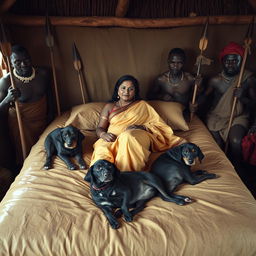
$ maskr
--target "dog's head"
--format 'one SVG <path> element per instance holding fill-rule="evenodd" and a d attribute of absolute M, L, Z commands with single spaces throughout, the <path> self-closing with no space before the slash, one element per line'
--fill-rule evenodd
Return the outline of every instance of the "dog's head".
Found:
<path fill-rule="evenodd" d="M 183 161 L 186 165 L 191 166 L 195 164 L 195 160 L 198 156 L 199 161 L 201 162 L 204 157 L 204 155 L 201 150 L 196 144 L 192 143 L 185 143 L 183 144 L 182 144 L 169 150 L 168 153 L 171 157 L 177 161 Z"/>
<path fill-rule="evenodd" d="M 84 179 L 84 180 L 97 185 L 101 185 L 112 182 L 118 175 L 119 177 L 120 172 L 114 164 L 106 160 L 98 160 L 90 167 Z"/>
<path fill-rule="evenodd" d="M 78 142 L 83 140 L 84 139 L 84 135 L 75 127 L 71 125 L 70 125 L 61 129 L 61 137 L 64 143 L 64 147 L 67 148 L 71 149 L 76 148 Z"/>

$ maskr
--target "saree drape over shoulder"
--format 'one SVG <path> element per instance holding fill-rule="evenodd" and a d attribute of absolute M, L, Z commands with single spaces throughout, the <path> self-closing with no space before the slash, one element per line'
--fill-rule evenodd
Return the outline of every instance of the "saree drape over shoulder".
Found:
<path fill-rule="evenodd" d="M 18 103 L 21 115 L 21 117 L 24 129 L 24 133 L 27 151 L 28 154 L 31 148 L 37 141 L 39 137 L 44 130 L 46 126 L 47 122 L 47 103 L 46 96 L 43 96 L 40 100 L 30 103 Z M 21 164 L 22 162 L 22 151 L 21 146 L 20 137 L 16 113 L 15 108 L 9 108 L 9 122 L 10 132 L 16 151 L 16 158 L 18 163 Z"/>
<path fill-rule="evenodd" d="M 228 129 L 228 125 L 231 113 L 233 102 L 234 87 L 237 86 L 238 80 L 238 74 L 236 78 L 227 90 L 222 96 L 214 109 L 211 110 L 207 116 L 207 121 L 206 119 L 207 126 L 210 131 L 218 131 L 223 139 L 225 141 L 226 141 L 228 134 L 227 135 Z M 249 123 L 249 115 L 245 110 L 242 103 L 238 100 L 237 101 L 236 106 L 234 112 L 234 116 L 232 124 L 232 126 L 239 124 L 247 128 Z M 245 70 L 241 82 L 244 82 L 247 78 L 251 76 L 253 74 L 249 71 Z"/>
<path fill-rule="evenodd" d="M 94 152 L 91 161 L 91 165 L 99 159 L 104 159 L 116 164 L 119 169 L 123 171 L 127 170 L 134 171 L 138 171 L 143 170 L 147 162 L 149 156 L 151 152 L 156 152 L 163 151 L 175 146 L 181 142 L 182 138 L 175 136 L 172 129 L 164 122 L 153 108 L 143 100 L 141 100 L 133 104 L 127 109 L 122 112 L 115 115 L 109 120 L 109 125 L 108 132 L 115 134 L 118 138 L 113 142 L 107 142 L 100 138 L 94 145 Z M 139 129 L 126 130 L 129 125 L 143 125 L 146 127 L 147 131 Z"/>

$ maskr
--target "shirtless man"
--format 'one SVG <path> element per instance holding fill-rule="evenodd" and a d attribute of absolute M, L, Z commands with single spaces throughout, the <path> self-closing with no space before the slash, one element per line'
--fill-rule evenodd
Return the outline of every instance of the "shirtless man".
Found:
<path fill-rule="evenodd" d="M 10 58 L 13 70 L 14 81 L 17 88 L 15 89 L 11 87 L 10 74 L 8 74 L 0 79 L 0 112 L 1 118 L 5 118 L 7 126 L 9 120 L 9 126 L 11 130 L 11 136 L 14 140 L 13 142 L 16 147 L 16 152 L 18 156 L 19 165 L 22 162 L 20 140 L 17 127 L 16 112 L 13 106 L 14 101 L 18 100 L 20 110 L 24 128 L 27 150 L 29 151 L 32 146 L 37 140 L 49 121 L 51 121 L 53 114 L 53 110 L 51 102 L 50 85 L 50 79 L 49 72 L 43 68 L 34 68 L 32 65 L 30 56 L 27 50 L 23 47 L 19 45 L 12 46 L 12 53 Z"/>
<path fill-rule="evenodd" d="M 228 139 L 231 160 L 240 161 L 242 156 L 241 147 L 241 143 L 242 139 L 246 134 L 250 127 L 250 132 L 255 132 L 256 124 L 255 106 L 256 98 L 256 92 L 255 88 L 256 80 L 249 71 L 245 70 L 242 80 L 242 88 L 236 88 L 244 52 L 244 48 L 236 43 L 231 42 L 220 52 L 220 61 L 222 62 L 223 70 L 220 74 L 210 79 L 208 88 L 206 91 L 206 96 L 211 96 L 212 102 L 210 110 L 206 118 L 206 122 L 207 126 L 214 138 L 221 148 L 223 148 L 224 144 Z M 228 135 L 227 131 L 234 95 L 238 98 L 234 114 L 234 117 L 232 125 Z"/>
<path fill-rule="evenodd" d="M 169 70 L 158 76 L 155 82 L 151 88 L 148 94 L 148 99 L 153 100 L 158 100 L 178 102 L 182 104 L 186 108 L 188 107 L 191 96 L 191 90 L 193 89 L 193 85 L 195 81 L 194 77 L 190 74 L 183 71 L 183 68 L 186 56 L 183 50 L 179 48 L 173 48 L 169 53 L 168 58 L 168 62 Z"/>

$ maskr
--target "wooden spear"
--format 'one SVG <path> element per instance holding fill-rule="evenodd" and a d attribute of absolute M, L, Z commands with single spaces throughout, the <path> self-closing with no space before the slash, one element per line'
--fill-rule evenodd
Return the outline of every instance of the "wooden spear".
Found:
<path fill-rule="evenodd" d="M 196 78 L 198 78 L 200 74 L 201 66 L 202 62 L 203 52 L 207 47 L 208 44 L 207 33 L 209 21 L 209 17 L 208 17 L 206 22 L 204 26 L 202 37 L 200 38 L 199 45 L 200 52 L 198 65 L 197 68 Z M 198 81 L 196 80 L 194 85 L 194 89 L 192 99 L 192 104 L 195 104 L 196 100 L 196 96 L 198 88 Z M 194 112 L 191 112 L 190 115 L 190 122 L 193 118 L 194 114 Z"/>
<path fill-rule="evenodd" d="M 46 40 L 46 44 L 50 51 L 51 63 L 53 73 L 54 85 L 55 95 L 56 99 L 57 111 L 58 117 L 61 113 L 60 106 L 60 104 L 58 89 L 57 82 L 55 65 L 54 56 L 54 50 L 53 52 L 54 46 L 54 38 L 52 34 L 51 23 L 49 17 L 47 13 L 45 21 Z"/>
<path fill-rule="evenodd" d="M 16 89 L 16 86 L 14 80 L 11 66 L 10 62 L 11 50 L 11 45 L 9 41 L 7 39 L 2 21 L 1 24 L 1 30 L 2 34 L 1 39 L 1 50 L 4 56 L 6 57 L 7 63 L 8 68 L 10 75 L 11 86 L 15 89 Z M 15 102 L 15 106 L 18 124 L 18 125 L 20 136 L 22 151 L 23 160 L 25 160 L 27 153 L 26 141 L 25 140 L 23 124 L 21 119 L 21 115 L 19 107 L 17 100 Z"/>
<path fill-rule="evenodd" d="M 73 53 L 73 61 L 74 67 L 77 72 L 79 80 L 80 87 L 82 96 L 83 103 L 85 104 L 86 102 L 85 97 L 85 93 L 83 92 L 86 92 L 87 98 L 87 102 L 88 100 L 88 95 L 89 95 L 85 85 L 83 76 L 82 71 L 82 65 L 80 56 L 75 43 L 73 43 L 72 51 Z"/>
<path fill-rule="evenodd" d="M 243 58 L 241 66 L 237 84 L 234 88 L 241 88 L 241 83 L 244 72 L 246 62 L 248 54 L 250 51 L 250 46 L 252 42 L 252 38 L 254 23 L 254 17 L 253 17 L 251 22 L 248 27 L 248 28 L 244 41 L 244 49 L 245 49 Z M 231 111 L 230 117 L 227 130 L 227 138 L 225 146 L 225 153 L 227 153 L 228 147 L 228 138 L 229 134 L 232 124 L 234 116 L 234 113 L 236 105 L 238 98 L 235 96 L 234 95 Z"/>

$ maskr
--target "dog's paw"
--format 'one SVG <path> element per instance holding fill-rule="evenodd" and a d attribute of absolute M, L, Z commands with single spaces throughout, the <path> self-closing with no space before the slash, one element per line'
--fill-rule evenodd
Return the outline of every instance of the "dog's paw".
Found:
<path fill-rule="evenodd" d="M 51 169 L 51 166 L 49 165 L 44 165 L 44 169 L 47 170 Z"/>
<path fill-rule="evenodd" d="M 186 204 L 194 202 L 193 201 L 191 198 L 187 197 L 184 196 L 182 199 L 176 199 L 176 204 L 181 205 L 185 205 Z"/>
<path fill-rule="evenodd" d="M 194 201 L 189 197 L 185 197 L 184 201 L 186 202 L 184 203 L 192 203 Z"/>
<path fill-rule="evenodd" d="M 120 226 L 118 222 L 119 221 L 113 220 L 110 221 L 110 226 L 114 229 L 118 229 Z"/>
<path fill-rule="evenodd" d="M 197 170 L 193 173 L 196 175 L 203 175 L 209 173 L 205 170 Z"/>
<path fill-rule="evenodd" d="M 76 166 L 74 165 L 70 165 L 69 164 L 68 169 L 72 170 L 76 170 Z"/>
<path fill-rule="evenodd" d="M 130 222 L 132 222 L 133 218 L 132 214 L 128 213 L 130 214 L 125 214 L 124 217 L 125 221 Z"/>
<path fill-rule="evenodd" d="M 85 170 L 87 166 L 86 164 L 81 164 L 79 165 L 80 169 Z"/>
<path fill-rule="evenodd" d="M 221 177 L 217 175 L 212 173 L 208 173 L 207 175 L 208 179 L 215 179 Z"/>

